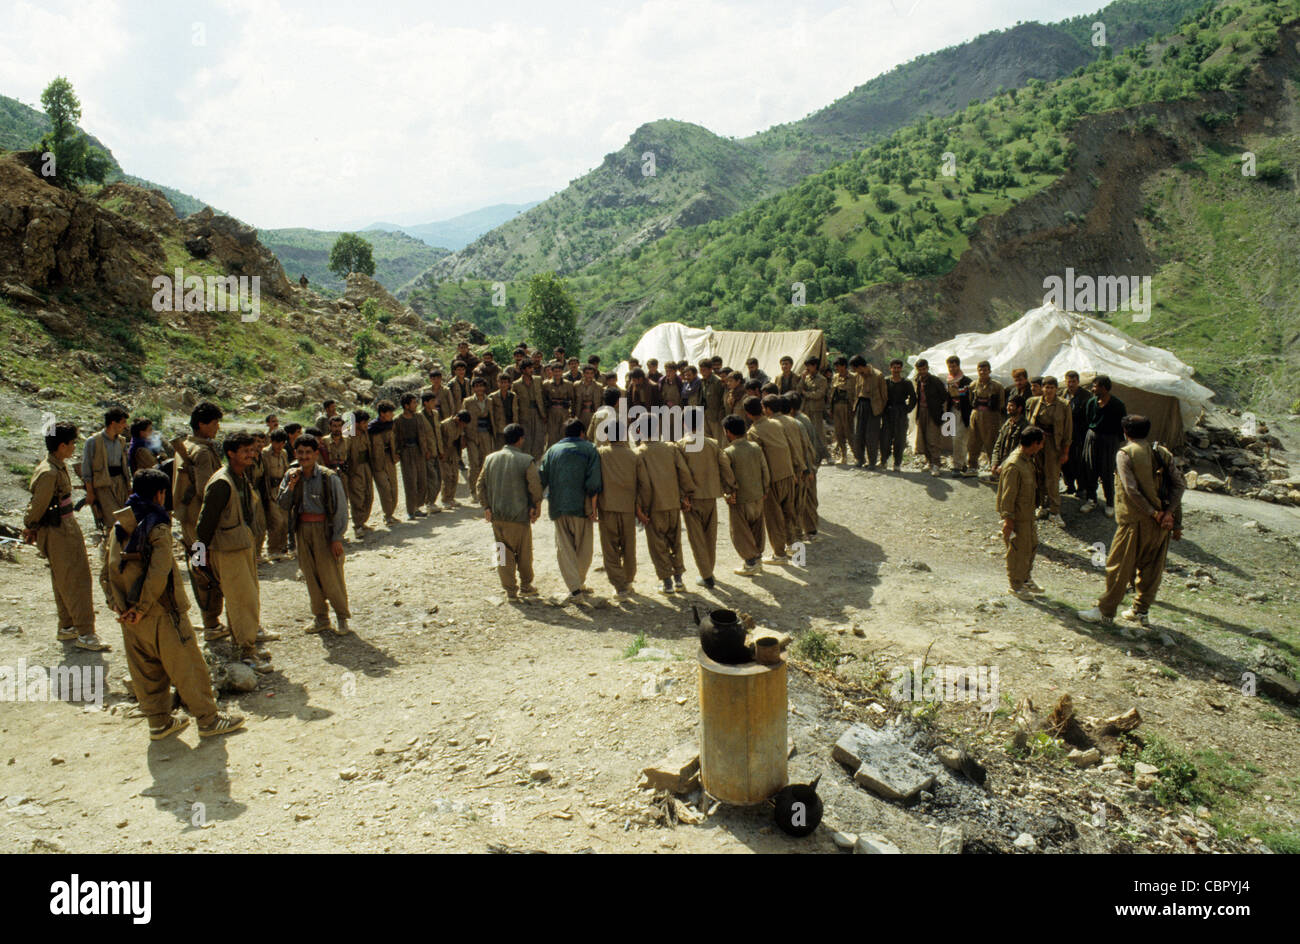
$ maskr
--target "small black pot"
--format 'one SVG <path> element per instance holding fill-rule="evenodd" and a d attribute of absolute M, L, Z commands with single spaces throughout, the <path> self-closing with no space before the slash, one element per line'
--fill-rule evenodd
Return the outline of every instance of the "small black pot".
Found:
<path fill-rule="evenodd" d="M 725 609 L 711 611 L 708 619 L 700 622 L 700 640 L 702 649 L 708 657 L 718 663 L 731 665 L 740 664 L 752 661 L 752 654 L 745 642 L 747 631 L 734 611 Z"/>
<path fill-rule="evenodd" d="M 823 804 L 816 791 L 820 776 L 808 784 L 791 784 L 779 791 L 774 798 L 776 823 L 783 831 L 792 836 L 801 838 L 810 835 L 820 823 L 823 815 Z"/>

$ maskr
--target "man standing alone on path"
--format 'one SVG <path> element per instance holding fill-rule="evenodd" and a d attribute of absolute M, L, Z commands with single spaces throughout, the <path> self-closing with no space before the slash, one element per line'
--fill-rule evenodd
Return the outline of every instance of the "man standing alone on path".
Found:
<path fill-rule="evenodd" d="M 931 476 L 941 476 L 940 465 L 947 392 L 943 382 L 929 372 L 928 361 L 919 358 L 914 365 L 917 371 L 916 389 L 917 393 L 916 428 L 914 453 L 927 461 Z"/>
<path fill-rule="evenodd" d="M 1010 593 L 1021 600 L 1030 600 L 1044 591 L 1030 578 L 1037 545 L 1035 514 L 1036 506 L 1036 472 L 1032 457 L 1042 449 L 1044 436 L 1041 430 L 1029 425 L 1020 434 L 1020 445 L 999 473 L 997 491 L 997 510 L 1002 522 L 1001 531 L 1006 547 L 1006 564 Z"/>
<path fill-rule="evenodd" d="M 1105 590 L 1096 606 L 1076 615 L 1088 622 L 1111 622 L 1131 582 L 1137 591 L 1133 606 L 1121 616 L 1147 626 L 1149 609 L 1155 600 L 1165 565 L 1170 539 L 1181 537 L 1181 501 L 1185 488 L 1185 481 L 1170 452 L 1161 445 L 1149 443 L 1150 419 L 1139 414 L 1123 417 L 1122 427 L 1126 442 L 1116 455 L 1116 526 L 1107 561 Z"/>
<path fill-rule="evenodd" d="M 558 566 L 569 592 L 569 601 L 580 602 L 584 595 L 594 592 L 585 584 L 593 553 L 593 523 L 597 517 L 595 500 L 602 490 L 602 478 L 600 458 L 595 447 L 583 438 L 583 429 L 580 421 L 572 418 L 563 429 L 563 437 L 549 448 L 543 457 L 538 468 L 539 480 L 547 495 L 549 516 L 554 522 Z"/>
<path fill-rule="evenodd" d="M 298 564 L 308 589 L 314 623 L 309 632 L 318 633 L 330 627 L 327 604 L 333 607 L 337 622 L 335 631 L 339 636 L 347 634 L 350 615 L 344 572 L 344 552 L 343 541 L 348 519 L 347 499 L 340 475 L 318 463 L 318 442 L 308 435 L 299 438 L 295 446 L 296 466 L 291 468 L 280 486 L 276 502 L 286 514 L 297 537 Z"/>
<path fill-rule="evenodd" d="M 538 519 L 542 497 L 542 488 L 536 465 L 531 455 L 520 448 L 526 433 L 521 425 L 512 423 L 503 430 L 505 446 L 487 457 L 475 488 L 476 497 L 485 510 L 484 517 L 492 526 L 498 575 L 509 600 L 535 596 L 531 525 Z"/>
<path fill-rule="evenodd" d="M 882 451 L 882 469 L 886 466 L 892 452 L 894 471 L 900 471 L 906 440 L 909 415 L 916 406 L 916 391 L 911 381 L 903 377 L 903 361 L 897 358 L 890 361 L 890 375 L 886 380 L 886 400 L 884 417 Z"/>
<path fill-rule="evenodd" d="M 23 541 L 36 546 L 40 555 L 48 562 L 58 618 L 57 641 L 75 641 L 76 647 L 91 651 L 104 651 L 111 648 L 96 635 L 90 569 L 84 538 L 73 511 L 72 486 L 66 463 L 76 452 L 77 427 L 69 422 L 57 422 L 44 438 L 47 455 L 35 468 L 30 484 L 31 501 L 24 517 Z"/>
<path fill-rule="evenodd" d="M 1105 499 L 1105 513 L 1107 517 L 1114 517 L 1114 486 L 1115 456 L 1123 442 L 1122 420 L 1126 412 L 1124 403 L 1111 395 L 1112 383 L 1108 375 L 1097 375 L 1092 384 L 1093 396 L 1085 406 L 1085 415 L 1088 426 L 1084 446 L 1084 502 L 1079 511 L 1086 514 L 1096 509 L 1096 485 L 1101 482 Z"/>

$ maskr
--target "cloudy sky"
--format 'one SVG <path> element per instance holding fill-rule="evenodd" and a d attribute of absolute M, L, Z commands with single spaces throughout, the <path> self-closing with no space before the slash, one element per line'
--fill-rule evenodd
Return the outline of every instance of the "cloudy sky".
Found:
<path fill-rule="evenodd" d="M 51 77 L 66 74 L 82 100 L 84 127 L 105 142 L 128 172 L 178 188 L 261 227 L 356 228 L 378 220 L 414 225 L 490 204 L 542 199 L 594 167 L 646 120 L 672 118 L 698 123 L 719 134 L 741 137 L 817 110 L 874 76 L 912 58 L 1024 20 L 1051 21 L 1097 10 L 1104 0 L 814 0 L 648 0 L 461 2 L 294 0 L 49 0 L 0 3 L 0 92 L 33 106 Z"/>

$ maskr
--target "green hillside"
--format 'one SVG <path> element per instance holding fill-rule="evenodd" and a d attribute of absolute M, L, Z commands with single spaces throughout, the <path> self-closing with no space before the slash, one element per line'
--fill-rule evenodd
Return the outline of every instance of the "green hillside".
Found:
<path fill-rule="evenodd" d="M 341 233 L 300 228 L 260 230 L 259 238 L 279 259 L 290 279 L 296 282 L 301 274 L 306 274 L 313 289 L 326 294 L 342 294 L 346 284 L 327 268 L 330 250 Z M 404 232 L 367 231 L 360 235 L 372 244 L 375 267 L 374 278 L 392 292 L 414 278 L 449 252 L 445 249 L 432 247 Z"/>
<path fill-rule="evenodd" d="M 1023 87 L 1029 80 L 1054 80 L 1099 57 L 1089 32 L 1080 29 L 1101 18 L 1107 25 L 1107 53 L 1117 52 L 1172 27 L 1207 0 L 1118 0 L 1094 14 L 1053 25 L 1020 24 L 914 60 L 868 82 L 812 115 L 741 140 L 718 137 L 705 129 L 676 121 L 655 121 L 638 128 L 625 147 L 605 157 L 601 165 L 537 207 L 486 234 L 432 268 L 422 282 L 468 277 L 510 279 L 549 269 L 571 274 L 607 255 L 621 255 L 676 228 L 718 220 L 854 155 L 861 147 L 925 116 L 946 116 L 1006 89 Z M 641 176 L 642 155 L 649 151 L 656 153 L 656 176 Z"/>
<path fill-rule="evenodd" d="M 1073 134 L 1084 116 L 1115 114 L 1133 135 L 1159 135 L 1162 109 L 1191 108 L 1205 128 L 1217 127 L 1250 110 L 1255 66 L 1283 46 L 1279 27 L 1300 17 L 1300 0 L 1268 2 L 1220 3 L 1186 23 L 1177 33 L 1114 57 L 1107 55 L 1054 84 L 1033 81 L 943 119 L 923 119 L 835 166 L 728 218 L 670 232 L 661 240 L 582 268 L 570 279 L 585 316 L 589 346 L 622 355 L 648 326 L 666 321 L 744 329 L 823 327 L 837 346 L 854 351 L 876 336 L 933 341 L 962 328 L 945 322 L 934 304 L 903 308 L 890 293 L 873 309 L 871 286 L 906 288 L 917 299 L 939 292 L 939 279 L 954 269 L 984 220 L 1002 215 L 1059 180 L 1075 158 Z M 1210 319 L 1227 307 L 1253 326 L 1271 323 L 1295 278 L 1296 254 L 1282 249 L 1297 231 L 1282 207 L 1295 193 L 1275 186 L 1258 187 L 1236 203 L 1210 194 L 1210 178 L 1187 165 L 1165 175 L 1170 202 L 1178 195 L 1192 208 L 1166 214 L 1174 234 L 1155 232 L 1153 254 L 1184 260 L 1159 269 L 1158 299 L 1182 293 Z M 1288 340 L 1261 328 L 1198 341 L 1190 322 L 1166 323 L 1160 307 L 1150 323 L 1132 327 L 1178 352 L 1231 395 L 1249 402 L 1266 391 L 1227 363 L 1242 364 Z M 1224 270 L 1218 242 L 1238 228 L 1242 232 L 1241 260 L 1261 251 L 1252 222 L 1260 212 L 1288 223 L 1273 236 L 1279 259 L 1271 296 L 1263 297 L 1250 266 Z M 1258 147 L 1285 176 L 1295 174 L 1295 142 L 1263 137 Z M 424 281 L 409 294 L 417 309 L 436 308 L 447 289 Z M 1066 209 L 1052 225 L 1077 228 L 1082 221 Z M 1105 173 L 1103 154 L 1097 167 L 1083 174 L 1098 188 Z M 792 284 L 803 283 L 807 305 L 791 305 Z"/>

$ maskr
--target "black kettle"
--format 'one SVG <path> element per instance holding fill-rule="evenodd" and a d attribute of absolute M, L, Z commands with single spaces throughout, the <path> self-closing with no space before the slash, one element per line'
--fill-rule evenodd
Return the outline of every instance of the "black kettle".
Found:
<path fill-rule="evenodd" d="M 747 630 L 735 611 L 727 609 L 719 609 L 711 611 L 707 620 L 701 620 L 697 609 L 693 606 L 693 611 L 699 630 L 701 646 L 706 656 L 718 663 L 730 665 L 741 664 L 752 661 L 752 652 L 745 642 Z"/>
<path fill-rule="evenodd" d="M 779 791 L 774 798 L 776 823 L 783 831 L 792 836 L 801 838 L 810 835 L 820 823 L 823 815 L 823 804 L 816 791 L 820 779 L 820 775 L 808 784 L 791 784 Z"/>

